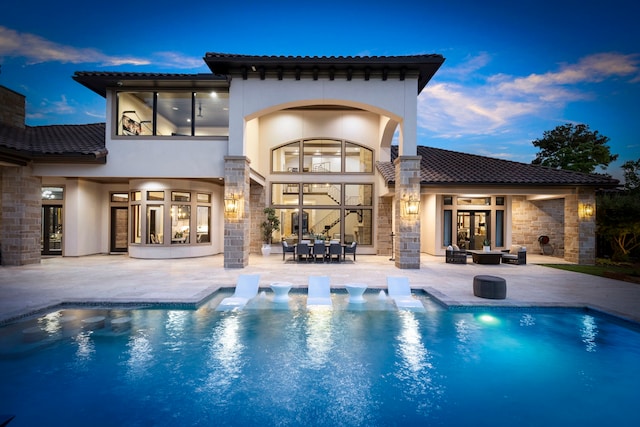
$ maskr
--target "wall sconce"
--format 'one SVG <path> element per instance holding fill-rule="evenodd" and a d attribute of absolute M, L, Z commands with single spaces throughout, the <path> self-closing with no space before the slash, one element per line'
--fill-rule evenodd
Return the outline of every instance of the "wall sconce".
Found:
<path fill-rule="evenodd" d="M 401 202 L 402 208 L 405 216 L 416 216 L 419 214 L 420 206 L 420 199 L 412 195 L 407 198 L 403 198 Z"/>
<path fill-rule="evenodd" d="M 234 213 L 234 214 L 238 212 L 239 208 L 239 201 L 232 192 L 231 194 L 225 197 L 224 200 L 224 204 L 225 212 L 229 214 Z"/>
<path fill-rule="evenodd" d="M 582 209 L 583 217 L 588 218 L 593 216 L 594 214 L 594 208 L 592 204 L 588 203 L 587 204 L 583 204 Z"/>

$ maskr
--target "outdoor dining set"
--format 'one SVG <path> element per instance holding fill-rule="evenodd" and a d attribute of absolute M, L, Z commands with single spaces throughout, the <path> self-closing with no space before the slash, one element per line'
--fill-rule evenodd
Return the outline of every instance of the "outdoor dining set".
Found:
<path fill-rule="evenodd" d="M 322 240 L 301 240 L 299 243 L 290 245 L 287 241 L 282 241 L 282 247 L 283 261 L 289 252 L 292 256 L 291 260 L 302 262 L 340 262 L 345 261 L 348 254 L 353 255 L 353 261 L 356 261 L 356 255 L 357 241 L 350 244 L 344 244 L 337 240 L 326 241 Z"/>

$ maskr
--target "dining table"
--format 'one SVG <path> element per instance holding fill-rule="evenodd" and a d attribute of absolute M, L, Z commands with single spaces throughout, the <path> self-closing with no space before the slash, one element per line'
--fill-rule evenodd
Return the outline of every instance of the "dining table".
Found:
<path fill-rule="evenodd" d="M 315 256 L 315 244 L 312 242 L 307 243 L 309 250 L 309 254 L 311 257 Z M 340 242 L 341 252 L 340 250 L 339 261 L 344 260 L 344 254 L 345 248 L 349 245 Z M 324 246 L 323 258 L 327 258 L 325 257 L 328 256 L 331 243 L 325 241 Z M 294 258 L 300 260 L 297 248 L 297 244 L 295 247 Z"/>

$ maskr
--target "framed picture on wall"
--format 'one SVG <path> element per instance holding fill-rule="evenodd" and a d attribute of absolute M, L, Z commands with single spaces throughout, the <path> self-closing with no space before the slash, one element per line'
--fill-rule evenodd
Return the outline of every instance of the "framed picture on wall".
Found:
<path fill-rule="evenodd" d="M 141 135 L 141 123 L 125 115 L 123 115 L 121 120 L 122 124 L 122 129 L 123 135 Z"/>

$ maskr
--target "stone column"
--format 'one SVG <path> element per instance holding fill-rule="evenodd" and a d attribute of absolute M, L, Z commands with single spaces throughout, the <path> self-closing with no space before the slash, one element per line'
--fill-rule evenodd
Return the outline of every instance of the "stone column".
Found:
<path fill-rule="evenodd" d="M 239 201 L 238 211 L 234 213 L 224 213 L 224 268 L 243 268 L 248 265 L 250 246 L 250 230 L 251 226 L 250 213 L 250 174 L 249 161 L 246 156 L 225 156 L 225 181 L 224 198 L 233 194 Z"/>
<path fill-rule="evenodd" d="M 419 200 L 420 198 L 420 164 L 421 156 L 399 156 L 395 161 L 395 225 L 396 229 L 395 260 L 395 266 L 402 269 L 420 269 L 420 215 L 408 215 L 404 212 L 403 205 L 403 201 L 413 198 Z"/>
<path fill-rule="evenodd" d="M 263 242 L 261 224 L 265 218 L 264 209 L 266 206 L 266 191 L 264 187 L 254 183 L 255 184 L 251 184 L 250 194 L 251 208 L 251 223 L 256 226 L 250 227 L 250 238 L 251 242 L 250 247 L 250 253 L 261 254 L 261 248 Z"/>
<path fill-rule="evenodd" d="M 1 214 L 0 223 L 0 253 L 2 260 L 2 265 L 22 265 L 40 263 L 41 259 L 41 227 L 42 215 L 41 211 L 42 203 L 41 193 L 42 189 L 41 178 L 32 176 L 30 167 L 0 167 L 0 181 L 1 193 L 0 210 Z"/>
<path fill-rule="evenodd" d="M 595 264 L 596 252 L 596 213 L 595 193 L 593 189 L 585 189 L 577 188 L 574 194 L 566 196 L 565 201 L 565 222 L 564 243 L 565 249 L 564 256 L 565 260 L 582 265 L 591 265 Z M 593 210 L 588 214 L 585 209 L 588 204 Z"/>
<path fill-rule="evenodd" d="M 384 255 L 393 256 L 392 247 L 391 234 L 393 230 L 392 225 L 392 198 L 388 197 L 379 197 L 377 207 L 377 255 Z"/>

